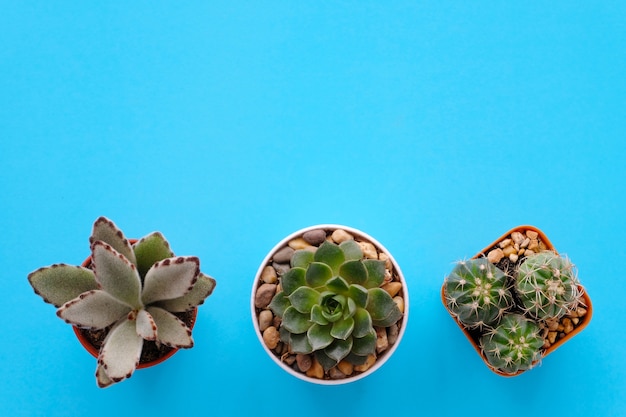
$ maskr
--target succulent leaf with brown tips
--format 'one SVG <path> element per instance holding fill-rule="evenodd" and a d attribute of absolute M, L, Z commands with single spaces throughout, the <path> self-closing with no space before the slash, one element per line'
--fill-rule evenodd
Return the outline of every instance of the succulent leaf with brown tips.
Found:
<path fill-rule="evenodd" d="M 197 257 L 176 257 L 163 236 L 156 231 L 131 245 L 114 223 L 103 216 L 95 221 L 90 241 L 92 269 L 61 264 L 41 268 L 29 274 L 28 279 L 37 294 L 47 302 L 58 306 L 57 315 L 67 322 L 80 328 L 103 329 L 111 326 L 99 353 L 96 375 L 98 386 L 105 387 L 130 377 L 139 362 L 145 339 L 175 348 L 189 348 L 193 346 L 190 327 L 172 313 L 188 311 L 203 303 L 212 292 L 216 284 L 214 279 L 200 272 L 200 263 Z"/>

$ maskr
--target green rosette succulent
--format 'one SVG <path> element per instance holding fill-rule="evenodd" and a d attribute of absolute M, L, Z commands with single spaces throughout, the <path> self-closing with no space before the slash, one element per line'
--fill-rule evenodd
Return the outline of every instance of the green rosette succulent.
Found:
<path fill-rule="evenodd" d="M 579 289 L 579 283 L 574 266 L 567 258 L 561 257 L 552 251 L 544 251 L 527 257 L 519 268 L 518 277 L 515 284 L 515 288 L 526 314 L 537 319 L 542 320 L 561 317 L 578 306 L 582 295 Z"/>
<path fill-rule="evenodd" d="M 544 340 L 541 334 L 541 329 L 537 323 L 518 314 L 507 314 L 497 327 L 486 333 L 480 340 L 480 346 L 490 364 L 495 368 L 506 374 L 514 374 L 521 371 L 530 369 L 536 361 L 541 359 Z"/>
<path fill-rule="evenodd" d="M 100 217 L 94 224 L 90 239 L 91 249 L 91 267 L 56 264 L 36 270 L 27 276 L 35 292 L 47 302 L 57 306 L 57 315 L 68 323 L 84 329 L 109 329 L 99 353 L 96 374 L 97 382 L 100 387 L 106 387 L 130 377 L 139 362 L 145 339 L 174 348 L 191 348 L 193 344 L 190 328 L 174 314 L 189 311 L 201 304 L 212 292 L 216 284 L 214 279 L 200 272 L 200 263 L 197 257 L 175 257 L 162 233 L 154 232 L 131 244 L 118 227 L 106 217 Z"/>
<path fill-rule="evenodd" d="M 289 344 L 293 353 L 314 354 L 326 371 L 345 359 L 355 365 L 366 363 L 367 357 L 375 352 L 377 336 L 374 327 L 387 327 L 395 323 L 402 317 L 402 313 L 390 295 L 380 287 L 384 283 L 385 269 L 384 261 L 363 258 L 362 250 L 356 242 L 349 240 L 337 245 L 326 240 L 316 251 L 297 250 L 291 258 L 291 269 L 281 276 L 281 290 L 274 297 L 268 307 L 283 320 L 280 329 L 281 340 Z"/>

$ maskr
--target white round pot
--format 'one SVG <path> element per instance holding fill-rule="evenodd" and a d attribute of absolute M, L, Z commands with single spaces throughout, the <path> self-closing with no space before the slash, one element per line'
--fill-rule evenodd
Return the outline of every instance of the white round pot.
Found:
<path fill-rule="evenodd" d="M 323 385 L 338 385 L 350 383 L 366 377 L 379 369 L 392 355 L 402 340 L 408 322 L 409 302 L 409 295 L 407 285 L 400 267 L 386 248 L 376 240 L 364 232 L 347 226 L 331 224 L 321 224 L 299 230 L 289 235 L 276 244 L 263 260 L 256 274 L 252 288 L 251 301 L 251 315 L 255 332 L 263 348 L 271 359 L 284 370 L 295 377 L 311 383 Z M 322 379 L 310 377 L 296 369 L 295 364 L 291 366 L 286 363 L 272 350 L 265 343 L 259 326 L 258 317 L 259 312 L 268 308 L 255 306 L 256 291 L 263 282 L 261 278 L 263 271 L 267 265 L 272 265 L 272 261 L 275 254 L 295 239 L 302 237 L 305 232 L 319 229 L 324 229 L 329 236 L 334 230 L 341 229 L 353 236 L 355 240 L 368 242 L 374 245 L 379 253 L 385 253 L 392 265 L 392 276 L 403 285 L 398 295 L 403 298 L 404 309 L 402 318 L 398 322 L 398 332 L 396 341 L 377 357 L 376 362 L 366 370 L 340 379 Z M 280 283 L 280 275 L 278 279 Z"/>

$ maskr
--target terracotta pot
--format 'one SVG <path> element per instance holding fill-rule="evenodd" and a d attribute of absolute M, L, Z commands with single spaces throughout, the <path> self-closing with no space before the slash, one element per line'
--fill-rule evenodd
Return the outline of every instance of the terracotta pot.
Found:
<path fill-rule="evenodd" d="M 263 260 L 256 274 L 252 288 L 251 301 L 251 314 L 255 332 L 263 348 L 270 358 L 281 368 L 294 377 L 311 383 L 323 385 L 339 385 L 356 381 L 370 375 L 381 367 L 392 355 L 400 343 L 407 325 L 409 308 L 409 296 L 406 281 L 396 261 L 384 246 L 367 234 L 356 229 L 341 225 L 323 224 L 304 228 L 289 235 L 275 245 Z M 259 285 L 263 283 L 261 276 L 264 269 L 267 265 L 271 265 L 274 254 L 286 246 L 294 239 L 301 238 L 304 233 L 315 229 L 323 229 L 327 231 L 327 235 L 336 229 L 342 229 L 351 234 L 355 239 L 369 242 L 373 244 L 379 252 L 384 252 L 389 258 L 393 267 L 393 273 L 402 286 L 400 293 L 404 300 L 404 314 L 398 323 L 399 327 L 397 341 L 378 357 L 375 363 L 365 371 L 347 376 L 341 379 L 321 379 L 310 377 L 288 365 L 273 351 L 265 344 L 258 322 L 258 313 L 266 308 L 256 308 L 255 303 L 255 296 Z"/>
<path fill-rule="evenodd" d="M 93 345 L 91 341 L 86 337 L 81 329 L 75 326 L 72 326 L 73 331 L 81 344 L 90 354 L 96 358 L 99 356 L 99 349 Z M 177 348 L 171 348 L 166 353 L 154 360 L 145 362 L 140 362 L 136 369 L 141 369 L 151 367 L 160 364 L 174 355 L 179 349 Z M 197 315 L 197 307 L 192 310 L 192 317 L 188 326 L 192 329 L 194 327 Z M 80 265 L 86 268 L 91 268 L 91 256 L 90 256 Z M 129 243 L 133 244 L 137 242 L 137 239 L 129 239 Z"/>
<path fill-rule="evenodd" d="M 582 295 L 582 299 L 587 312 L 577 325 L 572 331 L 549 346 L 542 355 L 542 359 L 546 357 L 573 337 L 582 331 L 589 323 L 592 316 L 593 310 L 591 301 L 585 289 L 579 284 L 579 289 Z M 546 249 L 558 253 L 546 235 L 539 229 L 533 226 L 527 225 L 523 225 L 511 229 L 481 251 L 471 259 L 475 259 L 486 256 L 489 251 L 500 242 L 509 237 L 512 233 L 517 232 L 533 231 L 537 233 L 540 241 L 544 243 Z M 507 374 L 492 366 L 487 360 L 481 349 L 475 336 L 447 310 L 445 295 L 445 283 L 441 288 L 441 298 L 444 306 L 468 339 L 476 351 L 490 370 L 501 376 L 508 377 L 517 376 L 526 371 L 521 370 L 514 374 Z"/>

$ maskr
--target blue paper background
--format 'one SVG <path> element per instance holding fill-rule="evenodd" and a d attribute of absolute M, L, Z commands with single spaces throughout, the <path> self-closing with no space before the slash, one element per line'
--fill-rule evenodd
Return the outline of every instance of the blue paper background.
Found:
<path fill-rule="evenodd" d="M 0 352 L 0 410 L 6 416 L 131 415 L 381 415 L 509 415 L 617 416 L 626 414 L 625 309 L 626 280 L 623 275 L 625 225 L 626 7 L 624 2 L 554 2 L 519 5 L 502 2 L 327 1 L 315 2 L 129 2 L 3 1 L 0 16 L 0 212 L 3 312 Z M 337 387 L 312 386 L 287 375 L 266 356 L 253 331 L 248 305 L 253 277 L 264 256 L 285 234 L 318 223 L 343 223 L 371 234 L 393 252 L 410 285 L 411 307 L 408 330 L 393 358 L 368 379 Z M 131 237 L 162 230 L 177 254 L 199 255 L 203 270 L 218 279 L 217 289 L 200 311 L 194 334 L 196 348 L 180 352 L 159 367 L 138 371 L 131 379 L 102 391 L 95 386 L 95 360 L 80 347 L 70 328 L 30 289 L 25 276 L 38 267 L 59 262 L 78 264 L 87 256 L 91 224 L 100 214 L 110 217 Z M 532 371 L 506 380 L 488 371 L 440 303 L 439 289 L 454 260 L 471 256 L 512 227 L 529 223 L 543 229 L 559 251 L 571 256 L 594 303 L 594 318 L 588 327 Z"/>

